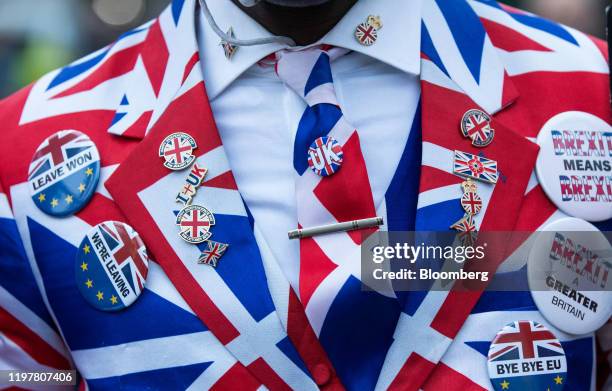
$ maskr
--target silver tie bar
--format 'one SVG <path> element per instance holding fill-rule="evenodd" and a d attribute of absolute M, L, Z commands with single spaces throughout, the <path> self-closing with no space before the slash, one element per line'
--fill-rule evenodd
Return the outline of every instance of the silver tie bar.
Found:
<path fill-rule="evenodd" d="M 307 228 L 293 230 L 288 232 L 289 239 L 296 239 L 309 237 L 343 231 L 349 231 L 380 226 L 385 223 L 383 217 L 372 217 L 374 218 L 369 218 L 331 224 Z"/>

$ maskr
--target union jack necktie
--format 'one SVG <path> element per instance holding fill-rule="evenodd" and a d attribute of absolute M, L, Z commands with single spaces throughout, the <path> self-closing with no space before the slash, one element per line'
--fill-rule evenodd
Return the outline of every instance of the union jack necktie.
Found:
<path fill-rule="evenodd" d="M 358 131 L 348 123 L 342 112 L 335 93 L 330 63 L 335 59 L 347 53 L 345 49 L 321 46 L 297 51 L 284 50 L 276 53 L 276 72 L 281 80 L 304 100 L 307 106 L 299 124 L 294 143 L 294 167 L 296 174 L 296 199 L 298 227 L 304 228 L 373 217 L 376 213 L 366 166 L 361 149 Z M 373 319 L 366 321 L 359 314 L 360 310 L 374 308 L 395 319 L 388 319 L 389 324 L 395 324 L 398 312 L 390 309 L 392 299 L 373 292 L 361 291 L 360 261 L 361 257 L 360 244 L 374 229 L 347 232 L 341 232 L 300 239 L 300 253 L 299 276 L 292 281 L 298 281 L 299 286 L 294 288 L 298 293 L 310 323 L 343 381 L 360 377 L 347 373 L 361 367 L 364 372 L 373 371 L 367 377 L 374 377 L 384 357 L 387 342 L 374 344 L 371 337 Z M 342 163 L 340 167 L 323 167 L 324 174 L 319 175 L 309 168 L 309 149 L 311 145 L 320 146 L 320 137 L 330 137 L 338 142 L 342 150 Z"/>

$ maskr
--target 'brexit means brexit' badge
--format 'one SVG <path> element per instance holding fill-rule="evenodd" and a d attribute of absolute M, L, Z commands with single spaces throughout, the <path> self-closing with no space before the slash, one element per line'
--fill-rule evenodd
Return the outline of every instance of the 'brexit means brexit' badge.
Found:
<path fill-rule="evenodd" d="M 115 311 L 123 309 L 132 304 L 142 293 L 148 272 L 148 260 L 146 248 L 136 231 L 125 223 L 114 221 L 107 221 L 93 227 L 84 238 L 79 246 L 76 258 L 75 270 L 76 282 L 79 290 L 87 302 L 97 309 L 108 311 Z"/>
<path fill-rule="evenodd" d="M 75 130 L 64 130 L 56 133 L 47 138 L 37 149 L 32 159 L 29 169 L 28 180 L 31 197 L 38 208 L 47 214 L 55 216 L 64 216 L 72 214 L 83 208 L 91 198 L 95 191 L 100 175 L 100 159 L 98 151 L 92 140 L 84 134 Z"/>
<path fill-rule="evenodd" d="M 508 391 L 540 390 L 561 391 L 566 381 L 567 375 L 567 363 L 563 347 L 554 334 L 543 325 L 535 321 L 522 320 L 512 322 L 501 329 L 490 345 L 488 356 L 488 371 L 493 389 L 497 391 L 509 390 Z"/>

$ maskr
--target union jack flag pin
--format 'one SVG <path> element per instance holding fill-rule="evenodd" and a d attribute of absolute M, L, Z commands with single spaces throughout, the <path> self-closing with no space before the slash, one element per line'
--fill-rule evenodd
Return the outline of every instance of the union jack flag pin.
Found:
<path fill-rule="evenodd" d="M 209 210 L 202 206 L 198 205 L 189 205 L 179 211 L 176 217 L 176 224 L 180 230 L 179 234 L 182 239 L 190 243 L 195 244 L 201 243 L 209 239 L 212 234 L 210 230 L 215 223 L 215 219 L 213 214 Z"/>
<path fill-rule="evenodd" d="M 461 199 L 461 204 L 465 212 L 473 216 L 479 213 L 482 207 L 482 200 L 477 193 L 477 184 L 469 178 L 460 185 L 463 189 L 464 193 Z"/>
<path fill-rule="evenodd" d="M 467 214 L 454 224 L 449 228 L 462 232 L 474 232 L 476 231 L 476 227 L 472 216 L 468 214 Z"/>
<path fill-rule="evenodd" d="M 225 56 L 230 61 L 238 49 L 238 47 L 224 40 L 221 40 L 220 45 L 223 48 Z M 235 38 L 235 35 L 232 27 L 230 27 L 227 32 L 226 34 L 231 38 Z"/>
<path fill-rule="evenodd" d="M 477 233 L 476 226 L 473 219 L 473 216 L 469 214 L 465 214 L 461 219 L 453 224 L 450 228 L 455 230 L 459 232 L 458 236 L 461 244 L 464 246 L 469 246 L 474 244 L 476 240 Z"/>
<path fill-rule="evenodd" d="M 461 200 L 461 204 L 465 212 L 473 216 L 479 213 L 482 207 L 482 199 L 477 193 L 473 192 L 467 192 L 463 194 Z"/>
<path fill-rule="evenodd" d="M 382 22 L 379 16 L 369 15 L 366 22 L 360 23 L 357 27 L 355 31 L 355 37 L 359 43 L 365 46 L 369 46 L 373 45 L 376 41 L 378 37 L 378 30 L 382 29 Z"/>
<path fill-rule="evenodd" d="M 159 149 L 159 156 L 163 158 L 165 167 L 172 170 L 181 170 L 186 168 L 192 164 L 196 157 L 193 154 L 193 150 L 197 148 L 197 145 L 193 137 L 186 133 L 182 132 L 176 132 L 166 137 L 162 142 Z"/>
<path fill-rule="evenodd" d="M 206 264 L 211 266 L 216 267 L 221 257 L 223 256 L 229 245 L 223 243 L 212 241 L 207 241 L 207 249 L 202 251 L 202 252 L 198 258 L 198 264 Z"/>
<path fill-rule="evenodd" d="M 488 114 L 481 110 L 477 109 L 471 109 L 464 114 L 461 121 L 461 131 L 464 137 L 471 139 L 473 146 L 480 147 L 486 147 L 492 142 L 495 132 L 490 123 L 491 119 Z"/>
<path fill-rule="evenodd" d="M 456 174 L 468 178 L 470 178 L 484 182 L 493 184 L 497 183 L 498 177 L 499 175 L 496 161 L 465 152 L 454 150 L 453 172 Z"/>
<path fill-rule="evenodd" d="M 341 167 L 343 159 L 343 153 L 341 145 L 334 139 L 332 137 L 324 136 L 316 139 L 311 145 L 308 151 L 308 164 L 315 174 L 325 177 L 335 174 Z"/>

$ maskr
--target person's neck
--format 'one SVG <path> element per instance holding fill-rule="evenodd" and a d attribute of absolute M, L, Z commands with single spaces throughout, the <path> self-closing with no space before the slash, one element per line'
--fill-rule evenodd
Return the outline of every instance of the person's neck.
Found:
<path fill-rule="evenodd" d="M 246 13 L 274 35 L 285 36 L 292 38 L 298 45 L 303 46 L 316 42 L 335 26 L 355 3 L 358 0 L 332 0 L 320 5 L 308 7 L 284 7 L 271 4 L 263 1 L 252 7 L 243 7 L 238 0 L 231 0 Z"/>

